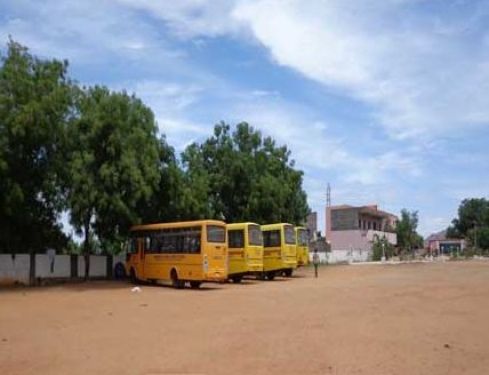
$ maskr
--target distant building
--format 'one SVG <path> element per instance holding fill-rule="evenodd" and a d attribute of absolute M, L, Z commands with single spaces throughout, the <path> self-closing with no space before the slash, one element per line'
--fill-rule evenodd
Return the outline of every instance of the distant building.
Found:
<path fill-rule="evenodd" d="M 397 237 L 395 232 L 395 228 L 398 220 L 397 216 L 387 212 L 379 210 L 376 205 L 359 206 L 342 205 L 336 206 L 326 207 L 326 239 L 331 245 L 331 262 L 346 261 L 365 261 L 371 258 L 372 252 L 372 245 L 376 237 L 382 238 L 384 237 L 394 246 L 397 242 Z"/>
<path fill-rule="evenodd" d="M 307 217 L 306 227 L 307 227 L 309 235 L 309 241 L 315 241 L 317 238 L 317 212 L 311 212 Z"/>
<path fill-rule="evenodd" d="M 464 251 L 465 247 L 465 239 L 459 239 L 447 238 L 445 230 L 439 232 L 432 234 L 426 238 L 425 243 L 425 248 L 428 250 L 429 254 L 435 255 L 446 254 L 460 253 Z"/>

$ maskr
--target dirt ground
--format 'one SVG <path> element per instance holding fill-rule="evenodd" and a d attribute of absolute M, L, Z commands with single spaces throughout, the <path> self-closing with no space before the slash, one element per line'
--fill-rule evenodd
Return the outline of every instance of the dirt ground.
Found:
<path fill-rule="evenodd" d="M 300 270 L 295 278 L 263 282 L 249 280 L 240 285 L 230 284 L 207 284 L 200 290 L 179 290 L 158 286 L 142 286 L 140 293 L 131 292 L 131 285 L 121 282 L 105 282 L 27 289 L 0 290 L 0 374 L 271 374 L 489 374 L 489 263 L 464 262 L 440 264 L 381 265 L 321 267 L 319 280 L 312 278 L 311 269 Z"/>

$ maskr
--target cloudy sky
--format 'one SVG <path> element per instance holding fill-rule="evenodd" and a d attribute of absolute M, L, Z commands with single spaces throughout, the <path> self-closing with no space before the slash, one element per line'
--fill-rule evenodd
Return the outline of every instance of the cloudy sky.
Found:
<path fill-rule="evenodd" d="M 304 182 L 311 207 L 318 212 L 323 227 L 326 184 L 331 183 L 333 204 L 364 204 L 376 202 L 384 209 L 397 213 L 403 208 L 420 211 L 420 232 L 425 235 L 446 227 L 454 216 L 461 198 L 489 196 L 489 2 L 473 0 L 296 0 L 181 0 L 177 1 L 129 0 L 66 1 L 4 0 L 0 3 L 0 40 L 4 51 L 9 35 L 43 57 L 65 58 L 70 61 L 70 75 L 83 84 L 99 83 L 136 93 L 155 111 L 160 129 L 179 152 L 190 142 L 206 139 L 216 121 L 223 120 L 232 124 L 245 120 L 290 148 L 298 167 L 305 172 Z"/>

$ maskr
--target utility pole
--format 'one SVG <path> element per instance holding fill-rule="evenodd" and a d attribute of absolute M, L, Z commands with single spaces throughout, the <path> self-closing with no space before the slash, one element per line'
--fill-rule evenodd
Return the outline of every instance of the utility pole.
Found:
<path fill-rule="evenodd" d="M 331 188 L 329 182 L 327 185 L 326 199 L 326 203 L 327 207 L 331 207 Z"/>

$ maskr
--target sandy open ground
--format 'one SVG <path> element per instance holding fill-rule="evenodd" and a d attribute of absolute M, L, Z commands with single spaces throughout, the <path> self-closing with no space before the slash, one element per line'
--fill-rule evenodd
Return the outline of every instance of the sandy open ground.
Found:
<path fill-rule="evenodd" d="M 241 285 L 206 284 L 201 290 L 174 290 L 168 287 L 142 286 L 142 293 L 132 293 L 128 283 L 104 282 L 30 289 L 26 288 L 0 291 L 0 374 L 269 374 L 489 374 L 489 263 L 464 262 L 448 263 L 426 264 L 322 267 L 319 280 L 313 279 L 310 270 L 301 270 L 294 279 L 278 279 L 272 282 L 247 281 Z"/>

